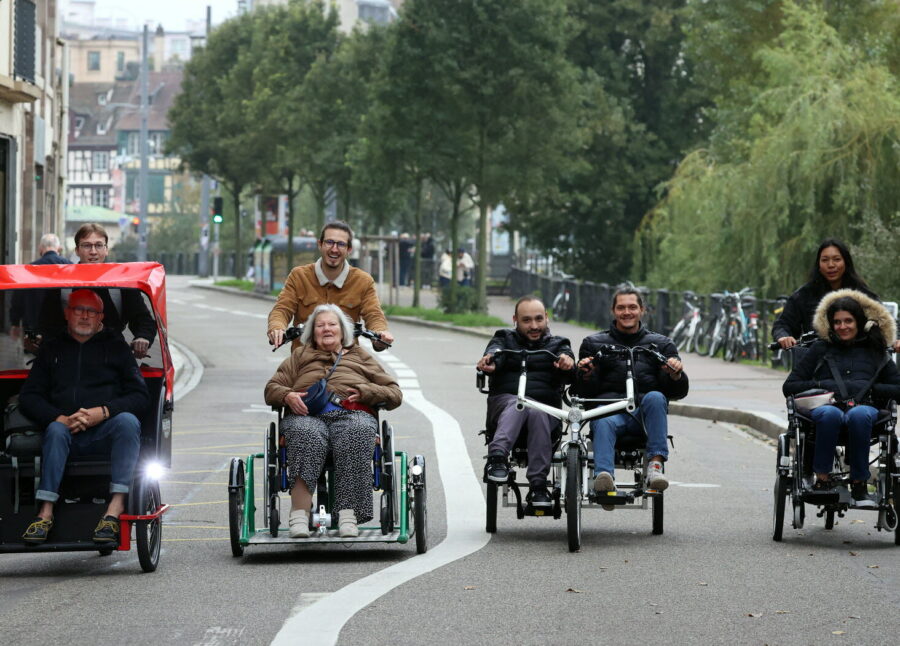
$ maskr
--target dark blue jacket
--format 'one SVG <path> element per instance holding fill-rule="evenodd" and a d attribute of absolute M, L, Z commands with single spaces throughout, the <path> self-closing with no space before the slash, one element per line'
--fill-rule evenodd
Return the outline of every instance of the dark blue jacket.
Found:
<path fill-rule="evenodd" d="M 43 341 L 30 372 L 19 393 L 19 404 L 23 413 L 44 428 L 61 415 L 71 415 L 79 409 L 106 405 L 111 416 L 127 411 L 140 418 L 149 408 L 149 392 L 131 351 L 117 331 L 105 328 L 83 343 L 77 342 L 68 333 Z"/>
<path fill-rule="evenodd" d="M 40 313 L 46 290 L 18 290 L 13 292 L 10 309 L 10 325 L 20 325 L 28 330 L 36 330 L 38 325 Z M 56 251 L 50 250 L 29 264 L 35 265 L 58 264 L 72 264 L 69 260 L 59 255 Z"/>
<path fill-rule="evenodd" d="M 552 366 L 555 360 L 546 355 L 541 354 L 528 357 L 528 377 L 526 387 L 526 396 L 549 405 L 559 407 L 561 403 L 561 390 L 564 384 L 571 381 L 572 371 L 564 372 Z M 574 358 L 570 342 L 567 338 L 546 333 L 534 343 L 514 329 L 501 329 L 496 332 L 486 347 L 484 354 L 490 354 L 500 349 L 518 350 L 522 349 L 533 350 L 544 349 L 558 355 L 566 354 Z M 519 377 L 521 370 L 520 360 L 512 357 L 500 355 L 495 358 L 496 369 L 490 376 L 489 394 L 517 394 Z"/>

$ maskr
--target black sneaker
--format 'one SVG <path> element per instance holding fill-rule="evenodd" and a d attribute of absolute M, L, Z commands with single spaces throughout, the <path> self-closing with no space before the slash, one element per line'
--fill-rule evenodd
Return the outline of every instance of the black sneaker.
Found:
<path fill-rule="evenodd" d="M 509 469 L 507 459 L 505 454 L 495 454 L 488 457 L 486 468 L 486 479 L 490 482 L 500 484 L 505 484 L 509 478 Z"/>
<path fill-rule="evenodd" d="M 101 519 L 94 531 L 93 536 L 93 541 L 97 543 L 118 543 L 119 539 L 119 522 L 118 518 L 108 515 Z"/>
<path fill-rule="evenodd" d="M 53 525 L 53 519 L 47 520 L 37 516 L 34 521 L 29 525 L 22 537 L 26 543 L 37 544 L 45 542 Z"/>
<path fill-rule="evenodd" d="M 531 505 L 534 508 L 547 508 L 552 506 L 553 502 L 551 495 L 547 488 L 545 483 L 535 483 L 530 486 L 528 494 L 526 496 L 526 503 Z"/>
<path fill-rule="evenodd" d="M 854 506 L 859 507 L 875 507 L 875 503 L 869 496 L 867 482 L 854 482 L 850 484 L 851 496 L 854 502 Z"/>

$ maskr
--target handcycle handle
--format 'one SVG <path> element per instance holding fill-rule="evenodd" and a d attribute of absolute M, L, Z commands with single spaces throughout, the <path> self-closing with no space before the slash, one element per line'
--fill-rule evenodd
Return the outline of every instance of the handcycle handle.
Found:
<path fill-rule="evenodd" d="M 362 336 L 379 343 L 387 348 L 392 347 L 392 344 L 383 340 L 381 333 L 366 329 L 363 323 L 358 322 L 354 324 L 354 337 Z M 273 352 L 282 346 L 298 338 L 302 335 L 305 325 L 301 324 L 296 326 L 292 326 L 285 329 L 282 343 L 277 346 L 273 347 Z"/>
<path fill-rule="evenodd" d="M 802 348 L 807 347 L 815 341 L 817 334 L 815 331 L 810 331 L 802 334 L 795 345 L 787 350 L 792 350 L 795 348 Z M 768 344 L 768 350 L 775 351 L 781 349 L 780 344 L 776 341 Z"/>

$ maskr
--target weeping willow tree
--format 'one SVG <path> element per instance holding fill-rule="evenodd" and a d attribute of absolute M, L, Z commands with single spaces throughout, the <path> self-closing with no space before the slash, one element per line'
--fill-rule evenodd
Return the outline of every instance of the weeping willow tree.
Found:
<path fill-rule="evenodd" d="M 828 235 L 846 239 L 858 256 L 857 264 L 874 288 L 889 296 L 900 292 L 900 271 L 894 247 L 900 238 L 900 85 L 876 47 L 862 47 L 843 38 L 827 23 L 825 11 L 812 3 L 784 2 L 781 35 L 754 53 L 762 72 L 749 105 L 727 105 L 727 98 L 718 106 L 720 114 L 741 114 L 740 118 L 722 121 L 708 146 L 684 157 L 672 179 L 664 185 L 662 201 L 645 217 L 637 234 L 638 260 L 648 284 L 697 290 L 736 289 L 749 283 L 769 295 L 790 291 L 804 281 L 819 241 Z"/>

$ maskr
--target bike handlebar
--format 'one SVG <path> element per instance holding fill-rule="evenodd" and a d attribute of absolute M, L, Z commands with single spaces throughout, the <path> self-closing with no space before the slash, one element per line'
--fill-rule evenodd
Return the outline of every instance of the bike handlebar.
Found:
<path fill-rule="evenodd" d="M 388 348 L 393 344 L 384 341 L 380 333 L 366 329 L 362 323 L 358 322 L 354 324 L 354 329 L 353 333 L 354 337 L 362 336 L 371 340 L 378 342 Z M 273 347 L 273 352 L 283 345 L 296 339 L 302 335 L 304 328 L 304 324 L 299 324 L 301 325 L 289 327 L 284 331 L 284 335 L 282 343 L 277 346 Z"/>
<path fill-rule="evenodd" d="M 807 347 L 813 343 L 818 335 L 812 330 L 801 335 L 796 344 L 787 350 L 791 350 L 798 347 L 802 348 Z M 768 344 L 768 349 L 772 351 L 778 351 L 781 347 L 778 341 Z"/>

